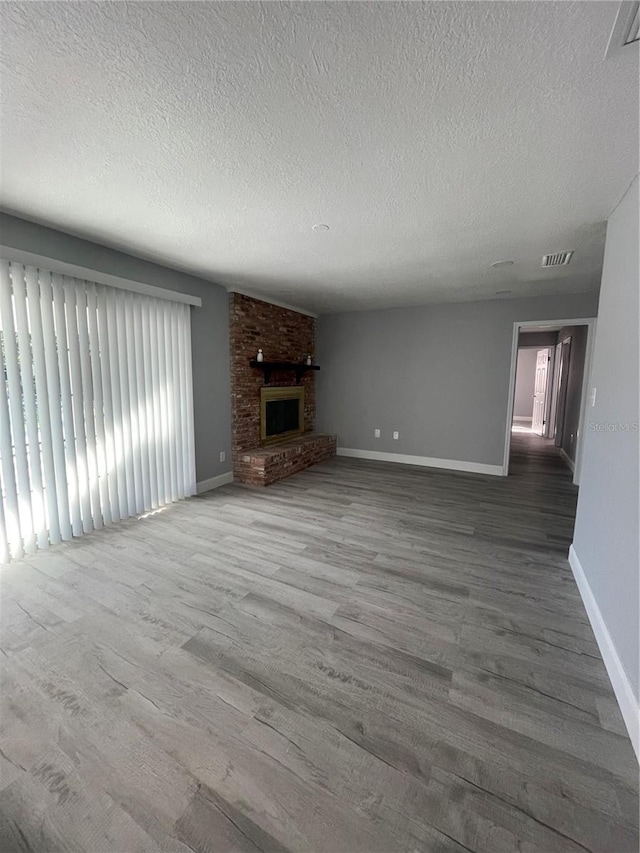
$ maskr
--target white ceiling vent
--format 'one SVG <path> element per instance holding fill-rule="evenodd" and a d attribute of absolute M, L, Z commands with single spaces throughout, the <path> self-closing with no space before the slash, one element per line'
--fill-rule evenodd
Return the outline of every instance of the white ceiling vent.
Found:
<path fill-rule="evenodd" d="M 631 46 L 636 45 L 636 50 L 640 39 L 640 0 L 624 0 L 620 5 L 604 57 L 608 58 Z"/>
<path fill-rule="evenodd" d="M 557 252 L 550 254 L 544 255 L 542 261 L 542 267 L 553 267 L 565 265 L 568 265 L 573 255 L 573 251 L 563 251 L 561 252 Z"/>

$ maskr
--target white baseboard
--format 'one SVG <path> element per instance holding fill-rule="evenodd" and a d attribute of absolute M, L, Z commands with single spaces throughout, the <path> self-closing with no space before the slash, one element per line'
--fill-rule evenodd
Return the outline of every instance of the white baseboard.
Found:
<path fill-rule="evenodd" d="M 233 472 L 232 471 L 196 483 L 196 494 L 201 494 L 232 482 L 234 478 Z"/>
<path fill-rule="evenodd" d="M 570 468 L 571 472 L 575 474 L 575 464 L 573 460 L 569 456 L 563 448 L 559 448 L 560 454 L 568 466 Z"/>
<path fill-rule="evenodd" d="M 338 456 L 342 456 L 372 460 L 392 462 L 409 465 L 484 474 L 496 476 L 502 476 L 503 472 L 501 465 L 495 465 L 447 459 L 443 459 L 413 455 L 338 447 L 336 452 Z"/>
<path fill-rule="evenodd" d="M 528 422 L 530 425 L 532 422 L 532 417 L 530 416 L 520 416 L 514 415 L 513 418 L 514 421 L 519 421 Z"/>
<path fill-rule="evenodd" d="M 594 595 L 572 543 L 569 550 L 569 562 L 599 648 L 636 755 L 640 761 L 640 708 L 632 687 L 615 647 Z"/>

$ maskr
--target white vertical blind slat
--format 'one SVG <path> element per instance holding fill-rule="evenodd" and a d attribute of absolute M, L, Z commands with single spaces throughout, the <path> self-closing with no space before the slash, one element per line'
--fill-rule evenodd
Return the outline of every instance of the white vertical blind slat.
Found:
<path fill-rule="evenodd" d="M 160 352 L 161 396 L 163 419 L 163 442 L 165 485 L 165 503 L 171 502 L 174 489 L 172 473 L 170 439 L 171 419 L 169 397 L 171 389 L 168 348 L 167 329 L 165 318 L 165 313 L 159 305 L 158 316 L 158 331 L 161 342 Z"/>
<path fill-rule="evenodd" d="M 0 498 L 0 563 L 4 563 L 8 562 L 11 556 L 9 542 L 9 537 L 6 525 L 4 505 L 4 501 Z"/>
<path fill-rule="evenodd" d="M 181 388 L 180 361 L 179 331 L 179 319 L 178 314 L 179 304 L 169 306 L 172 338 L 172 345 L 173 359 L 172 363 L 173 381 L 173 386 L 176 390 Z M 173 406 L 173 414 L 176 432 L 182 438 L 182 425 L 181 402 L 183 395 L 180 393 L 174 393 L 172 398 Z M 184 495 L 184 471 L 180 454 L 176 452 L 176 471 L 177 495 Z M 176 447 L 176 442 L 172 442 L 175 449 Z"/>
<path fill-rule="evenodd" d="M 187 382 L 187 370 L 185 346 L 185 332 L 184 323 L 185 313 L 182 309 L 182 306 L 178 306 L 178 340 L 179 362 L 179 375 L 180 387 L 185 389 Z M 181 440 L 184 447 L 188 446 L 188 431 L 187 400 L 186 393 L 180 394 L 180 422 Z M 186 454 L 182 454 L 181 460 L 182 478 L 184 493 L 188 493 L 190 475 L 188 462 Z M 189 322 L 189 314 L 187 310 L 186 314 L 187 322 Z"/>
<path fill-rule="evenodd" d="M 31 489 L 28 460 L 19 359 L 11 288 L 4 275 L 8 276 L 8 268 L 3 265 L 2 272 L 2 282 L 0 286 L 0 321 L 3 331 L 3 339 L 8 390 L 9 396 L 10 434 L 12 438 L 18 494 L 18 508 L 20 527 L 22 531 L 23 545 L 26 554 L 36 551 L 36 538 L 34 529 L 31 496 Z"/>
<path fill-rule="evenodd" d="M 58 544 L 61 540 L 60 520 L 56 490 L 56 476 L 53 439 L 49 401 L 49 392 L 47 378 L 45 344 L 41 310 L 41 302 L 47 295 L 41 296 L 36 267 L 27 266 L 25 270 L 26 278 L 27 296 L 31 333 L 31 340 L 40 436 L 46 522 L 48 530 L 48 539 L 51 544 Z"/>
<path fill-rule="evenodd" d="M 61 390 L 54 317 L 54 306 L 51 273 L 39 271 L 38 278 L 40 289 L 40 310 L 43 334 L 43 348 L 45 355 L 45 367 L 47 383 L 48 404 L 55 475 L 54 487 L 60 525 L 60 535 L 63 540 L 72 539 L 72 530 L 66 465 L 63 423 L 61 415 Z M 44 398 L 39 399 L 44 408 Z"/>
<path fill-rule="evenodd" d="M 56 345 L 60 382 L 62 423 L 64 438 L 65 465 L 72 533 L 75 537 L 82 535 L 83 529 L 77 468 L 70 371 L 64 285 L 61 275 L 52 274 Z"/>
<path fill-rule="evenodd" d="M 157 329 L 157 315 L 156 302 L 152 301 L 149 312 L 150 356 L 153 391 L 152 395 L 153 399 L 152 407 L 153 411 L 153 429 L 156 437 L 154 444 L 156 463 L 158 498 L 158 505 L 164 505 L 165 501 L 164 468 L 164 458 L 162 442 L 162 423 L 161 392 L 160 388 L 159 343 Z"/>
<path fill-rule="evenodd" d="M 108 328 L 107 294 L 105 286 L 97 285 L 97 293 L 98 315 L 98 333 L 97 348 L 100 358 L 100 371 L 102 383 L 105 433 L 105 452 L 107 468 L 107 482 L 109 498 L 109 508 L 112 521 L 116 521 L 121 518 L 118 494 L 118 481 L 117 448 L 114 421 L 114 405 L 112 393 L 111 374 L 110 343 Z"/>
<path fill-rule="evenodd" d="M 134 484 L 134 513 L 140 513 L 145 509 L 140 446 L 140 428 L 139 421 L 140 395 L 137 382 L 137 378 L 135 354 L 135 329 L 133 307 L 133 294 L 129 292 L 123 292 L 124 309 L 127 375 L 130 398 L 131 455 L 132 459 Z"/>
<path fill-rule="evenodd" d="M 131 421 L 131 401 L 129 385 L 127 357 L 126 324 L 126 318 L 123 294 L 118 294 L 119 298 L 115 299 L 116 318 L 118 331 L 117 342 L 117 364 L 118 368 L 121 399 L 121 424 L 123 439 L 123 461 L 126 474 L 126 490 L 128 515 L 132 517 L 136 513 L 135 490 L 135 483 Z"/>
<path fill-rule="evenodd" d="M 174 401 L 176 387 L 174 381 L 174 360 L 170 310 L 171 306 L 167 306 L 162 312 L 163 318 L 165 349 L 166 389 L 165 395 L 168 421 L 167 427 L 170 432 L 176 428 L 175 418 Z M 175 442 L 169 440 L 170 490 L 170 501 L 176 501 L 178 492 L 177 479 L 177 459 Z"/>
<path fill-rule="evenodd" d="M 167 377 L 165 352 L 166 346 L 164 335 L 164 319 L 161 307 L 156 301 L 154 316 L 157 345 L 157 363 L 159 384 L 158 389 L 158 394 L 160 410 L 156 426 L 161 436 L 162 466 L 162 480 L 163 486 L 162 503 L 171 503 L 171 478 L 170 467 L 168 409 L 167 402 Z"/>
<path fill-rule="evenodd" d="M 87 450 L 86 428 L 84 414 L 82 376 L 80 352 L 80 341 L 78 325 L 75 282 L 72 278 L 64 276 L 65 317 L 67 326 L 73 421 L 75 437 L 76 470 L 79 500 L 83 531 L 88 532 L 92 529 L 93 523 L 91 507 Z"/>
<path fill-rule="evenodd" d="M 98 303 L 96 285 L 92 282 L 86 282 L 86 289 L 90 369 L 93 392 L 93 401 L 95 428 L 96 475 L 98 484 L 99 505 L 103 524 L 108 525 L 112 522 L 111 505 L 108 484 L 108 470 L 106 446 L 108 442 L 106 438 L 104 396 L 100 358 L 98 319 Z"/>
<path fill-rule="evenodd" d="M 133 298 L 133 358 L 135 366 L 135 378 L 137 390 L 136 404 L 137 408 L 139 443 L 139 456 L 141 468 L 142 492 L 142 508 L 147 511 L 151 509 L 151 492 L 149 458 L 148 450 L 149 436 L 147 430 L 147 400 L 148 390 L 145 379 L 144 362 L 144 349 L 142 323 L 142 311 L 140 299 L 136 294 Z"/>
<path fill-rule="evenodd" d="M 120 519 L 128 517 L 127 484 L 127 473 L 125 463 L 125 441 L 123 429 L 123 405 L 121 396 L 120 375 L 118 356 L 118 338 L 115 295 L 111 289 L 105 289 L 108 328 L 107 333 L 109 341 L 109 363 L 113 408 L 114 440 L 116 452 L 117 494 Z"/>
<path fill-rule="evenodd" d="M 185 497 L 195 491 L 195 467 L 194 452 L 189 308 L 169 301 L 117 291 L 110 287 L 0 260 L 0 331 L 2 335 L 0 398 L 0 563 L 93 529 Z"/>
<path fill-rule="evenodd" d="M 193 394 L 192 365 L 191 318 L 189 305 L 185 305 L 183 309 L 183 327 L 185 338 L 185 342 L 183 351 L 186 365 L 186 373 L 184 389 L 187 413 L 187 432 L 186 463 L 188 467 L 188 477 L 185 483 L 185 496 L 194 495 L 196 490 L 195 445 Z"/>
<path fill-rule="evenodd" d="M 86 444 L 86 450 L 88 481 L 88 490 L 91 512 L 92 527 L 99 528 L 103 526 L 98 477 L 96 431 L 94 406 L 95 402 L 91 366 L 91 354 L 87 310 L 87 290 L 85 281 L 75 279 L 75 283 L 77 318 L 80 359 L 83 421 Z"/>
<path fill-rule="evenodd" d="M 38 418 L 36 406 L 35 378 L 33 372 L 33 361 L 27 303 L 27 295 L 24 269 L 21 267 L 12 278 L 21 385 L 22 390 L 27 443 L 27 455 L 30 483 L 33 526 L 38 548 L 48 547 L 49 541 L 44 499 Z"/>
<path fill-rule="evenodd" d="M 4 534 L 7 540 L 3 546 L 3 553 L 16 559 L 22 557 L 24 552 L 18 500 L 18 491 L 14 465 L 8 397 L 5 378 L 6 370 L 4 338 L 6 333 L 0 313 L 0 329 L 2 329 L 3 339 L 0 362 L 2 386 L 0 390 L 0 469 L 2 484 L 3 502 L 5 506 L 4 525 Z M 0 281 L 0 288 L 5 286 L 4 275 Z"/>
<path fill-rule="evenodd" d="M 153 373 L 151 341 L 151 309 L 141 312 L 142 332 L 142 360 L 144 372 L 145 394 L 145 418 L 147 434 L 147 440 L 146 447 L 148 459 L 149 474 L 150 508 L 155 510 L 159 505 L 158 467 L 157 462 L 156 443 L 153 437 L 156 435 L 155 426 L 154 406 L 155 392 L 153 378 Z"/>

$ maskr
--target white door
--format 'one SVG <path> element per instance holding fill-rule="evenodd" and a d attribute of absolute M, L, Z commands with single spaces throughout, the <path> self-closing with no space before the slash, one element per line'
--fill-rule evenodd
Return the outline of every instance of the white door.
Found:
<path fill-rule="evenodd" d="M 532 426 L 532 431 L 542 436 L 544 429 L 545 407 L 545 401 L 547 385 L 547 373 L 549 361 L 548 349 L 544 349 L 537 352 L 534 393 L 534 400 Z"/>

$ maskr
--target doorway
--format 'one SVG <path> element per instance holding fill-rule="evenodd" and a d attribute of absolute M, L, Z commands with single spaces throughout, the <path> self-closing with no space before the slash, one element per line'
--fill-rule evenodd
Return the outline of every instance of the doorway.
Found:
<path fill-rule="evenodd" d="M 512 430 L 530 432 L 541 436 L 545 434 L 547 419 L 547 401 L 549 397 L 552 372 L 550 368 L 552 347 L 540 347 L 524 345 L 518 347 L 512 426 Z"/>
<path fill-rule="evenodd" d="M 536 364 L 533 403 L 532 431 L 541 436 L 545 433 L 546 420 L 545 418 L 548 380 L 551 374 L 548 368 L 551 358 L 549 349 L 545 348 L 536 352 Z"/>
<path fill-rule="evenodd" d="M 527 321 L 514 323 L 503 475 L 508 475 L 512 433 L 525 432 L 532 436 L 531 447 L 537 442 L 550 448 L 550 452 L 560 457 L 572 472 L 574 484 L 579 484 L 582 455 L 583 424 L 585 419 L 595 324 L 593 317 L 557 321 Z"/>

